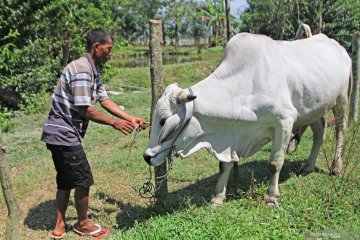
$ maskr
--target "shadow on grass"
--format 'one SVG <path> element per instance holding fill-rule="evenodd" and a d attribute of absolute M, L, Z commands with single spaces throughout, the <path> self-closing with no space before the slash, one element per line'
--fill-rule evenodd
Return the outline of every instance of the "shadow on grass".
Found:
<path fill-rule="evenodd" d="M 198 181 L 183 188 L 169 193 L 167 197 L 163 201 L 159 201 L 147 207 L 139 206 L 134 206 L 130 204 L 126 204 L 113 198 L 109 195 L 103 192 L 98 192 L 98 197 L 110 204 L 115 205 L 121 210 L 116 219 L 117 225 L 119 229 L 126 230 L 134 226 L 137 221 L 139 223 L 144 222 L 153 216 L 159 216 L 173 213 L 182 209 L 186 209 L 190 206 L 205 206 L 210 203 L 212 192 L 218 180 L 219 174 L 214 174 L 214 175 Z M 251 190 L 252 179 L 256 179 L 257 184 L 263 184 L 267 185 L 270 177 L 267 160 L 259 160 L 242 164 L 238 166 L 240 180 L 238 180 L 236 185 L 233 173 L 229 178 L 227 193 L 227 201 L 231 201 L 233 199 L 239 199 L 239 195 L 235 192 L 239 189 L 244 192 Z M 285 181 L 294 175 L 298 175 L 298 171 L 305 160 L 295 160 L 291 161 L 285 161 L 285 162 L 280 175 L 280 183 Z M 173 181 L 177 182 L 176 178 L 170 178 L 169 185 Z"/>
<path fill-rule="evenodd" d="M 24 224 L 29 228 L 33 230 L 49 230 L 53 228 L 54 227 L 55 217 L 55 200 L 50 200 L 41 203 L 35 207 L 31 209 L 30 210 L 24 221 Z"/>
<path fill-rule="evenodd" d="M 33 230 L 46 230 L 48 231 L 54 229 L 55 219 L 56 203 L 55 198 L 54 200 L 50 200 L 43 202 L 39 204 L 35 207 L 30 209 L 30 210 L 24 221 L 24 224 L 29 228 Z M 67 221 L 77 220 L 75 219 L 77 218 L 70 217 L 66 217 Z M 71 198 L 69 201 L 69 206 L 74 206 L 74 202 Z"/>
<path fill-rule="evenodd" d="M 187 187 L 171 192 L 168 195 L 163 201 L 159 201 L 149 206 L 138 206 L 116 200 L 106 193 L 102 192 L 97 193 L 98 198 L 106 202 L 119 208 L 119 213 L 116 218 L 116 222 L 119 229 L 125 230 L 133 227 L 136 222 L 144 222 L 153 216 L 159 216 L 173 213 L 182 209 L 186 209 L 190 206 L 195 206 L 199 207 L 208 205 L 211 199 L 212 192 L 218 180 L 219 174 L 213 175 L 189 185 Z M 270 174 L 268 168 L 267 160 L 259 160 L 245 163 L 238 166 L 239 174 L 239 180 L 235 181 L 233 173 L 230 175 L 228 184 L 227 195 L 227 201 L 241 198 L 237 193 L 238 190 L 245 192 L 251 190 L 253 179 L 256 179 L 256 183 L 261 185 L 263 184 L 267 185 L 270 178 Z M 50 200 L 41 203 L 30 210 L 24 221 L 25 225 L 34 230 L 49 230 L 53 228 L 55 220 L 55 200 Z M 285 181 L 295 174 L 296 176 L 304 160 L 285 161 L 280 176 L 280 183 Z M 179 181 L 171 177 L 169 183 Z M 69 205 L 74 205 L 71 201 Z"/>

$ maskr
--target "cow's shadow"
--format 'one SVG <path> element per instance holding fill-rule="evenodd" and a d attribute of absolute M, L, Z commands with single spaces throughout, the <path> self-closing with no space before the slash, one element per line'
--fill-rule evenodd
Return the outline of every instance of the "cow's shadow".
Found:
<path fill-rule="evenodd" d="M 135 222 L 143 222 L 155 215 L 163 215 L 176 212 L 181 209 L 185 209 L 190 206 L 203 206 L 210 205 L 213 190 L 220 174 L 215 174 L 213 175 L 189 185 L 186 187 L 169 193 L 163 201 L 155 203 L 146 207 L 138 206 L 134 206 L 130 204 L 126 204 L 113 198 L 109 195 L 102 192 L 98 194 L 99 198 L 109 203 L 117 206 L 121 210 L 116 219 L 118 228 L 125 230 L 132 227 Z M 229 178 L 229 182 L 227 192 L 227 201 L 243 197 L 237 193 L 240 192 L 247 192 L 253 188 L 255 178 L 257 185 L 267 185 L 270 178 L 270 174 L 267 160 L 259 160 L 242 164 L 238 166 L 239 174 L 239 179 L 235 181 L 236 176 L 233 173 Z M 293 175 L 299 175 L 300 168 L 304 161 L 305 160 L 293 160 L 291 161 L 285 161 L 285 162 L 280 175 L 280 183 L 285 181 Z M 172 180 L 176 181 L 176 179 L 170 179 L 169 184 L 170 186 Z"/>

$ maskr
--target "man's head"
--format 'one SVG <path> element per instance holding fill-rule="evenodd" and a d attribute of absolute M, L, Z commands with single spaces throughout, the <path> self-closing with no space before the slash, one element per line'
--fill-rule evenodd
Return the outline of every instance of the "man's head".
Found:
<path fill-rule="evenodd" d="M 98 28 L 93 30 L 88 34 L 87 39 L 87 52 L 91 55 L 95 65 L 99 65 L 104 63 L 110 58 L 112 54 L 111 50 L 113 46 L 113 38 L 111 34 L 105 30 L 103 29 Z"/>

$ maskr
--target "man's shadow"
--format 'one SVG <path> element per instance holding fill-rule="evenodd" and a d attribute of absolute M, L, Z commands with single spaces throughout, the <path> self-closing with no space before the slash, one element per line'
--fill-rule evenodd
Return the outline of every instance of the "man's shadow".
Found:
<path fill-rule="evenodd" d="M 56 202 L 55 199 L 54 200 L 50 200 L 43 202 L 39 204 L 35 207 L 31 209 L 30 210 L 26 217 L 24 221 L 24 224 L 29 228 L 33 230 L 45 230 L 49 231 L 49 230 L 53 229 L 55 221 Z M 71 198 L 69 201 L 69 206 L 74 206 L 74 202 Z M 76 218 L 71 217 L 67 217 L 67 220 L 70 221 L 76 220 Z"/>
<path fill-rule="evenodd" d="M 56 208 L 55 205 L 55 200 L 50 200 L 43 202 L 38 205 L 30 210 L 26 217 L 24 221 L 24 224 L 29 228 L 33 230 L 49 230 L 53 228 L 55 219 L 54 213 Z"/>
<path fill-rule="evenodd" d="M 170 214 L 175 212 L 181 209 L 185 209 L 194 205 L 199 207 L 209 205 L 213 190 L 218 180 L 219 174 L 215 174 L 206 178 L 200 180 L 181 189 L 171 192 L 161 201 L 157 201 L 147 206 L 139 206 L 129 203 L 125 203 L 116 199 L 109 193 L 99 191 L 95 194 L 99 199 L 109 204 L 114 205 L 119 209 L 119 213 L 116 218 L 116 222 L 119 229 L 125 230 L 130 228 L 137 222 L 144 222 L 152 216 Z M 270 177 L 267 160 L 257 160 L 238 165 L 239 179 L 235 180 L 233 174 L 230 175 L 228 184 L 227 195 L 227 201 L 241 197 L 237 193 L 238 190 L 245 192 L 249 191 L 252 187 L 255 179 L 257 184 L 268 184 Z M 41 203 L 30 210 L 24 221 L 25 225 L 31 229 L 36 230 L 49 230 L 53 228 L 53 224 L 55 220 L 55 200 L 50 200 Z M 285 181 L 293 175 L 297 174 L 304 160 L 293 160 L 291 161 L 285 161 L 280 176 L 280 183 Z M 170 178 L 169 184 L 173 181 L 181 181 L 174 178 Z M 74 204 L 70 199 L 70 206 Z M 75 218 L 67 220 L 77 220 Z M 96 208 L 91 210 L 98 211 Z"/>

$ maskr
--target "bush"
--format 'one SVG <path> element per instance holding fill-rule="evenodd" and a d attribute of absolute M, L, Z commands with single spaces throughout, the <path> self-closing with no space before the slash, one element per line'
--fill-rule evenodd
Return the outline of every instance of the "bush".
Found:
<path fill-rule="evenodd" d="M 11 113 L 8 109 L 4 108 L 5 109 L 0 109 L 0 132 L 7 132 L 11 130 L 14 126 L 10 119 L 12 114 Z"/>

